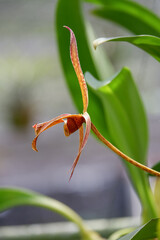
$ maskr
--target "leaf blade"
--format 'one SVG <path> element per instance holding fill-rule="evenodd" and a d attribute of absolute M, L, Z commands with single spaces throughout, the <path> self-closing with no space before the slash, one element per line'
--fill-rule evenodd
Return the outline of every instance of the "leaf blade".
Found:
<path fill-rule="evenodd" d="M 103 103 L 104 113 L 103 118 L 105 118 L 107 128 L 109 132 L 110 139 L 109 141 L 123 152 L 129 156 L 142 164 L 146 165 L 146 158 L 148 146 L 148 129 L 146 117 L 143 105 L 133 81 L 132 75 L 128 69 L 124 68 L 119 72 L 112 77 L 102 82 L 97 81 L 92 75 L 92 79 L 90 79 L 91 74 L 90 76 L 85 75 L 88 84 L 96 93 L 101 99 Z M 127 162 L 124 162 L 130 176 L 132 182 L 141 200 L 142 205 L 145 213 L 144 217 L 146 217 L 145 221 L 157 216 L 154 206 L 152 201 L 153 197 L 149 187 L 147 175 L 143 171 L 139 169 Z M 116 96 L 118 92 L 125 96 L 127 92 L 133 91 L 135 95 L 134 99 L 137 99 L 134 106 L 135 109 L 134 112 L 136 111 L 137 102 L 139 106 L 139 111 L 141 112 L 142 116 L 135 115 L 140 119 L 135 122 L 136 129 L 133 129 L 132 114 L 128 114 L 128 111 L 134 103 L 134 101 L 130 102 L 129 98 L 121 99 L 121 96 Z M 117 83 L 117 79 L 121 86 L 121 87 L 116 83 L 116 88 L 112 85 L 115 80 Z M 130 87 L 126 86 L 127 81 Z M 141 138 L 136 137 L 141 134 Z M 99 132 L 103 135 L 103 131 Z M 128 107 L 125 106 L 129 103 Z M 137 134 L 136 132 L 140 132 Z M 146 134 L 142 134 L 143 132 Z M 126 95 L 129 96 L 130 94 Z M 148 201 L 150 204 L 149 206 Z"/>
<path fill-rule="evenodd" d="M 151 167 L 153 170 L 160 171 L 160 162 L 158 162 L 153 166 Z M 153 175 L 149 174 L 149 176 L 153 177 Z"/>
<path fill-rule="evenodd" d="M 124 0 L 123 1 L 115 0 L 84 0 L 91 3 L 97 4 L 101 6 L 100 8 L 97 8 L 92 11 L 94 15 L 111 21 L 125 28 L 135 34 L 145 34 L 154 35 L 160 37 L 160 18 L 155 14 L 151 11 L 142 5 L 136 2 Z"/>
<path fill-rule="evenodd" d="M 33 206 L 45 208 L 57 213 L 61 215 L 70 221 L 71 221 L 77 225 L 82 236 L 82 239 L 89 240 L 93 240 L 95 239 L 100 240 L 102 239 L 97 233 L 92 231 L 86 226 L 81 218 L 76 212 L 66 205 L 54 199 L 50 198 L 38 193 L 24 189 L 18 188 L 7 188 L 3 187 L 5 188 L 0 188 L 0 212 L 4 211 L 10 208 L 25 205 L 31 205 Z"/>
<path fill-rule="evenodd" d="M 158 226 L 160 222 L 160 219 L 158 218 L 154 219 L 153 219 L 148 222 L 144 225 L 138 228 L 132 232 L 120 238 L 119 240 L 142 240 L 146 239 L 144 240 L 152 239 L 158 237 Z"/>
<path fill-rule="evenodd" d="M 126 152 L 126 154 L 130 154 L 137 160 L 145 163 L 146 155 L 148 144 L 148 130 L 147 121 L 143 105 L 129 69 L 125 67 L 111 78 L 106 80 L 107 81 L 100 82 L 93 78 L 89 73 L 85 75 L 88 85 L 94 89 L 101 96 L 103 103 L 105 107 L 106 121 L 109 125 L 108 129 L 109 129 L 112 140 L 112 142 L 116 144 L 122 151 Z M 131 149 L 138 154 L 131 153 Z M 116 133 L 115 127 L 119 132 L 120 133 Z M 120 145 L 123 141 L 124 141 L 124 145 Z M 126 144 L 128 146 L 126 150 L 125 148 Z M 126 139 L 128 140 L 123 140 L 122 138 Z"/>
<path fill-rule="evenodd" d="M 71 221 L 74 221 L 74 216 L 76 220 L 76 218 L 78 215 L 72 210 L 64 204 L 56 200 L 28 190 L 16 188 L 0 188 L 0 210 L 1 212 L 6 210 L 10 208 L 22 205 L 32 205 L 40 207 L 47 208 L 62 215 Z M 80 217 L 77 218 L 78 219 L 80 220 Z"/>
<path fill-rule="evenodd" d="M 112 73 L 112 66 L 104 56 L 104 53 L 101 51 L 95 58 L 95 51 L 90 47 L 92 42 L 88 36 L 87 30 L 89 29 L 89 35 L 93 40 L 93 33 L 90 27 L 86 27 L 84 22 L 84 18 L 82 14 L 80 2 L 79 0 L 75 1 L 76 0 L 59 0 L 57 5 L 56 16 L 56 32 L 59 51 L 60 58 L 66 81 L 68 87 L 73 100 L 76 106 L 81 113 L 82 111 L 82 107 L 81 94 L 77 79 L 72 66 L 69 55 L 69 50 L 67 46 L 69 46 L 69 40 L 68 36 L 62 27 L 63 25 L 67 25 L 74 31 L 77 41 L 79 57 L 81 65 L 83 72 L 90 71 L 96 78 L 100 79 Z M 101 101 L 95 92 L 93 94 L 92 88 L 88 88 L 89 97 L 89 101 L 88 112 L 92 120 L 100 130 L 105 129 L 104 135 L 109 138 L 108 132 L 106 128 L 105 120 L 99 116 L 103 116 L 103 109 Z M 97 66 L 97 61 L 99 61 L 99 65 L 103 68 L 103 76 L 100 70 Z M 101 65 L 99 59 L 102 59 Z M 94 103 L 94 108 L 93 106 L 90 102 Z"/>
<path fill-rule="evenodd" d="M 148 53 L 153 57 L 160 62 L 160 38 L 154 36 L 148 35 L 137 35 L 135 36 L 116 37 L 114 38 L 99 38 L 94 41 L 93 44 L 95 48 L 100 45 L 107 42 L 117 42 L 121 41 L 129 43 L 143 50 Z"/>

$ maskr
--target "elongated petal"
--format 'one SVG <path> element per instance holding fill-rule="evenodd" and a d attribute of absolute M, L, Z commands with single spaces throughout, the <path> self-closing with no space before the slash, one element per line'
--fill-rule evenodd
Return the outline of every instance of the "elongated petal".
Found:
<path fill-rule="evenodd" d="M 82 148 L 83 138 L 83 124 L 79 129 L 79 149 L 78 154 L 75 160 L 74 161 L 72 166 L 70 170 L 71 172 L 71 174 L 69 180 L 71 179 L 75 168 L 79 160 L 80 156 L 81 148 Z"/>
<path fill-rule="evenodd" d="M 82 125 L 79 129 L 79 149 L 78 154 L 76 158 L 73 163 L 72 167 L 71 168 L 71 172 L 70 179 L 69 179 L 70 181 L 72 177 L 76 166 L 79 160 L 81 153 L 87 142 L 89 135 L 91 127 L 91 122 L 89 114 L 86 111 L 83 115 L 84 118 L 86 123 L 86 127 L 84 139 L 83 136 L 83 127 Z"/>
<path fill-rule="evenodd" d="M 70 55 L 72 63 L 78 79 L 81 90 L 83 102 L 83 113 L 87 111 L 88 103 L 88 92 L 87 87 L 82 70 L 80 64 L 78 55 L 76 39 L 74 34 L 72 30 L 69 27 L 65 26 L 63 27 L 67 28 L 70 32 Z"/>
<path fill-rule="evenodd" d="M 79 150 L 80 152 L 81 148 L 83 141 L 83 124 L 80 129 L 79 127 Z"/>
<path fill-rule="evenodd" d="M 36 124 L 32 127 L 35 129 L 35 133 L 36 137 L 34 139 L 32 143 L 32 149 L 36 151 L 38 151 L 36 147 L 37 138 L 38 138 L 40 134 L 49 128 L 59 123 L 64 122 L 64 120 L 62 120 L 70 116 L 74 116 L 71 114 L 63 114 L 57 117 L 52 119 L 52 120 L 45 122 L 37 124 Z"/>

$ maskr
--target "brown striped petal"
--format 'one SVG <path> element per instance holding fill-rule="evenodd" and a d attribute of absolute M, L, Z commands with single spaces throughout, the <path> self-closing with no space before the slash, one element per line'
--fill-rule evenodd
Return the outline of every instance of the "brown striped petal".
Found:
<path fill-rule="evenodd" d="M 83 113 L 87 111 L 88 103 L 88 91 L 87 87 L 82 70 L 80 64 L 78 55 L 76 39 L 74 34 L 72 30 L 69 27 L 65 26 L 63 27 L 67 28 L 70 32 L 70 55 L 72 63 L 78 79 L 81 90 L 83 102 Z"/>
<path fill-rule="evenodd" d="M 91 122 L 89 114 L 86 111 L 83 115 L 83 116 L 85 120 L 86 126 L 84 138 L 83 137 L 83 127 L 82 125 L 79 129 L 79 149 L 78 154 L 75 160 L 74 161 L 72 166 L 70 170 L 71 172 L 71 174 L 69 179 L 70 181 L 72 177 L 76 166 L 79 160 L 81 153 L 85 146 L 87 142 L 89 135 L 91 127 Z"/>
<path fill-rule="evenodd" d="M 62 122 L 64 122 L 64 119 L 70 116 L 74 116 L 71 114 L 63 114 L 46 122 L 41 123 L 33 125 L 34 130 L 35 128 L 35 133 L 36 137 L 34 139 L 32 143 L 32 149 L 36 151 L 38 151 L 36 146 L 37 140 L 37 139 L 41 133 L 48 129 L 49 128 L 53 126 Z"/>

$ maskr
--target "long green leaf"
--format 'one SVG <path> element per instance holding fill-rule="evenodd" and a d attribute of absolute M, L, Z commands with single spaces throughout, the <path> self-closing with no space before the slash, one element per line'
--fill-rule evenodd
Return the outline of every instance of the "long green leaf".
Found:
<path fill-rule="evenodd" d="M 160 62 L 160 38 L 154 36 L 148 35 L 139 35 L 135 36 L 126 36 L 122 37 L 108 38 L 99 38 L 94 41 L 94 43 L 93 43 L 95 48 L 101 44 L 105 43 L 106 42 L 110 42 L 121 41 L 130 43 L 143 50 L 150 54 L 153 57 Z"/>
<path fill-rule="evenodd" d="M 154 192 L 154 196 L 157 210 L 158 214 L 159 217 L 160 215 L 160 178 L 157 178 L 155 183 Z M 159 226 L 160 228 L 160 223 Z M 159 234 L 160 236 L 160 231 Z"/>
<path fill-rule="evenodd" d="M 160 18 L 157 16 L 150 10 L 145 7 L 134 1 L 124 0 L 85 0 L 85 1 L 96 4 L 100 5 L 100 8 L 97 8 L 92 12 L 96 15 L 105 19 L 112 21 L 137 35 L 141 34 L 145 34 L 154 35 L 160 37 Z"/>
<path fill-rule="evenodd" d="M 132 232 L 120 238 L 119 240 L 147 240 L 151 239 L 156 238 L 159 236 L 159 231 L 158 227 L 159 229 L 160 220 L 158 217 L 157 219 L 153 219 L 144 225 L 138 228 Z"/>
<path fill-rule="evenodd" d="M 46 208 L 58 213 L 65 217 L 71 221 L 81 223 L 82 220 L 81 219 L 75 212 L 64 204 L 58 201 L 31 191 L 26 190 L 22 189 L 6 188 L 0 188 L 0 211 L 4 211 L 8 209 L 16 206 L 25 205 L 34 205 L 40 207 Z"/>
<path fill-rule="evenodd" d="M 151 168 L 157 171 L 160 171 L 160 162 L 158 162 L 153 166 Z M 149 176 L 155 177 L 153 175 L 149 174 Z"/>
<path fill-rule="evenodd" d="M 57 5 L 56 16 L 56 31 L 59 50 L 60 58 L 66 81 L 73 99 L 78 109 L 82 112 L 82 105 L 80 89 L 78 83 L 69 55 L 69 35 L 62 26 L 65 25 L 69 26 L 74 32 L 77 39 L 78 49 L 80 61 L 83 72 L 89 71 L 95 78 L 100 80 L 104 79 L 112 75 L 109 65 L 104 58 L 103 52 L 95 57 L 91 48 L 92 41 L 89 41 L 88 36 L 88 27 L 84 23 L 84 17 L 83 17 L 79 0 L 59 0 Z M 144 121 L 141 132 L 144 137 L 144 142 L 142 145 L 142 153 L 135 144 L 135 137 L 133 129 L 131 129 L 127 115 L 128 114 L 123 108 L 119 102 L 119 100 L 114 101 L 115 106 L 109 110 L 113 112 L 116 116 L 116 110 L 120 116 L 120 119 L 124 112 L 124 122 L 126 121 L 129 132 L 125 131 L 127 139 L 124 138 L 124 134 L 118 121 L 114 118 L 115 121 L 112 125 L 104 99 L 101 94 L 90 85 L 88 85 L 89 95 L 89 105 L 88 112 L 90 115 L 92 121 L 103 135 L 114 144 L 116 140 L 118 146 L 123 146 L 124 152 L 132 157 L 136 156 L 136 160 L 143 162 L 145 163 L 147 143 L 148 142 L 146 122 Z M 143 205 L 143 210 L 146 216 L 145 220 L 156 216 L 153 200 L 147 179 L 147 176 L 140 170 L 132 166 L 127 164 L 134 185 Z M 118 143 L 113 135 L 114 131 L 117 131 L 116 135 L 120 137 Z M 101 74 L 102 65 L 103 67 L 103 71 L 107 70 L 108 74 L 106 73 Z M 116 107 L 120 105 L 120 110 Z M 139 114 L 139 110 L 137 110 L 137 115 Z M 98 60 L 99 64 L 94 60 Z M 128 112 L 132 112 L 130 108 Z M 127 138 L 131 135 L 131 139 Z M 124 86 L 123 93 L 126 86 Z M 123 128 L 125 125 L 123 122 Z M 141 109 L 140 114 L 141 116 Z"/>
<path fill-rule="evenodd" d="M 0 188 L 0 212 L 4 211 L 10 208 L 19 206 L 24 205 L 30 205 L 45 208 L 57 213 L 68 219 L 70 221 L 74 222 L 78 227 L 83 237 L 83 239 L 88 240 L 101 239 L 97 234 L 87 229 L 79 215 L 70 208 L 64 204 L 56 200 L 37 193 L 30 191 L 22 189 L 6 188 Z"/>
<path fill-rule="evenodd" d="M 94 76 L 98 79 L 103 79 L 113 73 L 111 65 L 105 57 L 102 50 L 95 55 L 95 52 L 92 46 L 93 33 L 89 25 L 85 26 L 84 20 L 84 16 L 82 14 L 81 6 L 79 0 L 59 0 L 57 5 L 56 14 L 56 32 L 59 50 L 60 58 L 66 81 L 72 97 L 76 106 L 81 113 L 82 111 L 82 105 L 81 94 L 77 78 L 70 60 L 69 45 L 69 33 L 63 28 L 63 24 L 69 26 L 74 32 L 77 40 L 79 56 L 81 65 L 83 72 L 88 71 Z M 93 93 L 92 89 L 89 89 L 89 103 L 88 112 L 91 117 L 93 122 L 99 129 L 104 131 L 104 135 L 109 138 L 108 131 L 106 127 L 105 119 L 101 118 L 104 114 L 102 103 L 96 93 Z"/>
<path fill-rule="evenodd" d="M 91 74 L 87 73 L 86 72 L 85 77 L 89 87 L 98 95 L 101 100 L 103 104 L 104 112 L 103 118 L 105 118 L 107 128 L 113 144 L 117 146 L 120 150 L 136 160 L 137 161 L 146 164 L 146 157 L 148 145 L 148 130 L 146 117 L 142 102 L 130 72 L 127 68 L 123 68 L 122 70 L 113 76 L 113 77 L 102 82 L 96 80 Z M 146 214 L 148 218 L 156 216 L 153 201 L 153 197 L 149 187 L 147 177 L 141 170 L 137 169 L 130 164 L 126 163 L 128 170 L 134 186 L 141 200 Z"/>
<path fill-rule="evenodd" d="M 103 103 L 104 107 L 106 122 L 108 125 L 108 129 L 112 139 L 113 143 L 115 143 L 117 147 L 134 158 L 141 163 L 145 163 L 146 158 L 146 154 L 148 146 L 148 130 L 146 117 L 143 105 L 136 87 L 131 74 L 128 68 L 123 68 L 122 70 L 113 76 L 113 77 L 102 82 L 98 81 L 92 76 L 88 73 L 85 74 L 85 77 L 88 84 L 98 94 L 101 99 Z"/>

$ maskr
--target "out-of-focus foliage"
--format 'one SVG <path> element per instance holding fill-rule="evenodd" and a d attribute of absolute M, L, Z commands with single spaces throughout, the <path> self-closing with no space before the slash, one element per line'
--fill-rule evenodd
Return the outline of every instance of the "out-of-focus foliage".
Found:
<path fill-rule="evenodd" d="M 102 51 L 99 52 L 97 58 L 93 55 L 92 41 L 89 39 L 87 29 L 82 15 L 80 1 L 70 0 L 68 1 L 64 0 L 60 0 L 57 5 L 56 18 L 56 31 L 58 43 L 60 58 L 65 76 L 66 80 L 68 86 L 72 97 L 79 111 L 82 112 L 82 101 L 81 94 L 77 78 L 71 63 L 69 51 L 69 35 L 63 27 L 65 25 L 69 26 L 74 32 L 77 40 L 78 49 L 80 61 L 83 72 L 89 71 L 94 76 L 98 79 L 102 79 L 105 77 L 109 76 L 109 74 L 113 72 L 111 64 L 107 60 L 104 56 Z M 109 137 L 107 128 L 106 127 L 105 120 L 101 117 L 104 113 L 104 110 L 101 101 L 98 96 L 95 95 L 91 89 L 89 89 L 89 102 L 92 104 L 89 104 L 88 111 L 91 117 L 94 124 L 98 127 L 101 132 L 102 130 L 105 137 Z M 89 27 L 89 33 L 91 33 L 91 29 Z M 103 67 L 103 75 L 101 70 Z M 96 63 L 99 62 L 99 65 Z M 101 68 L 98 66 L 101 65 Z"/>
<path fill-rule="evenodd" d="M 32 191 L 24 190 L 26 189 L 6 188 L 1 188 L 0 191 L 0 212 L 16 206 L 29 205 L 45 208 L 57 213 L 61 215 L 70 221 L 71 221 L 76 224 L 80 231 L 83 240 L 99 240 L 102 238 L 97 234 L 89 230 L 88 229 L 83 222 L 79 215 L 77 214 L 70 208 L 64 204 L 56 200 L 37 193 Z"/>
<path fill-rule="evenodd" d="M 156 59 L 160 62 L 160 38 L 154 36 L 148 35 L 139 35 L 130 37 L 127 36 L 123 37 L 107 38 L 99 38 L 94 41 L 94 46 L 95 48 L 101 44 L 107 42 L 112 42 L 121 41 L 130 43 L 143 50 L 150 54 L 150 55 Z"/>
<path fill-rule="evenodd" d="M 95 94 L 99 96 L 102 102 L 103 107 L 104 111 L 104 115 L 101 115 L 105 120 L 108 131 L 113 144 L 117 146 L 122 151 L 139 162 L 146 164 L 146 157 L 148 145 L 148 133 L 147 122 L 145 113 L 142 102 L 129 69 L 123 68 L 120 72 L 116 74 L 112 77 L 105 81 L 101 82 L 97 80 L 91 75 L 87 72 L 85 76 L 88 84 L 93 90 Z M 133 184 L 139 195 L 141 199 L 145 198 L 144 188 L 142 182 L 139 184 L 137 184 L 137 179 L 140 182 L 143 177 L 143 172 L 131 165 L 132 164 L 125 163 L 129 171 Z"/>
<path fill-rule="evenodd" d="M 133 33 L 136 34 L 145 34 L 154 35 L 160 37 L 160 18 L 150 10 L 145 7 L 134 1 L 126 0 L 84 0 L 84 1 L 96 4 L 100 8 L 96 8 L 91 12 L 94 14 L 99 17 L 101 17 L 107 20 L 113 21 L 115 23 L 127 29 Z"/>
<path fill-rule="evenodd" d="M 153 167 L 152 165 L 152 169 L 157 170 L 155 171 L 160 171 L 160 162 L 157 162 Z M 150 174 L 150 176 L 154 176 L 152 175 Z"/>
<path fill-rule="evenodd" d="M 126 70 L 123 69 L 122 73 L 116 76 L 117 80 L 110 83 L 115 89 L 115 94 L 108 94 L 108 99 L 104 99 L 104 91 L 94 90 L 92 85 L 88 85 L 89 91 L 89 105 L 88 112 L 90 115 L 92 121 L 103 135 L 105 137 L 127 154 L 135 158 L 135 160 L 146 164 L 148 140 L 148 130 L 146 116 L 138 93 L 130 73 Z M 84 18 L 82 18 L 82 12 L 80 4 L 80 1 L 76 1 L 70 0 L 66 2 L 65 0 L 59 0 L 58 2 L 56 16 L 56 29 L 60 58 L 67 83 L 76 106 L 80 109 L 82 105 L 80 93 L 77 80 L 69 59 L 69 51 L 67 52 L 64 46 L 69 43 L 69 39 L 65 39 L 65 33 L 62 27 L 63 25 L 67 25 L 72 28 L 76 35 L 80 60 L 83 72 L 90 72 L 92 76 L 98 80 L 103 80 L 107 78 L 107 76 L 101 78 L 99 69 L 99 65 L 96 65 L 93 56 L 90 51 L 91 47 L 88 42 L 87 33 L 88 25 L 84 24 Z M 143 212 L 145 221 L 150 219 L 152 217 L 156 217 L 156 211 L 154 206 L 153 197 L 149 186 L 148 177 L 142 171 L 127 163 L 127 167 L 134 186 L 139 196 L 143 206 Z M 130 9 L 129 13 L 130 15 L 129 22 L 132 17 L 132 13 L 130 4 L 134 6 L 134 11 L 138 11 L 137 17 L 137 21 L 141 22 L 143 17 L 138 17 L 140 12 L 147 14 L 150 18 L 155 19 L 157 25 L 158 18 L 157 18 L 148 10 L 130 1 L 102 1 L 94 0 L 88 2 L 99 4 L 102 8 L 106 7 L 107 3 L 115 7 L 121 5 L 121 8 L 127 11 L 127 5 Z M 103 55 L 99 58 L 99 62 L 107 69 L 111 66 L 104 60 Z M 144 22 L 143 26 L 148 24 L 147 17 Z M 130 88 L 129 84 L 131 84 L 135 87 Z M 115 10 L 114 16 L 117 16 L 116 12 Z M 139 120 L 135 117 L 139 115 Z M 130 99 L 129 94 L 133 95 Z M 111 77 L 112 80 L 115 77 Z M 129 87 L 129 93 L 127 87 Z"/>
<path fill-rule="evenodd" d="M 104 116 L 109 133 L 115 145 L 124 152 L 134 158 L 141 163 L 145 163 L 146 154 L 148 146 L 148 140 L 147 122 L 145 113 L 143 105 L 137 89 L 130 71 L 128 68 L 124 68 L 119 72 L 112 77 L 104 81 L 100 81 L 96 80 L 93 76 L 88 73 L 85 74 L 85 77 L 88 84 L 93 90 L 100 98 L 102 102 L 105 112 Z"/>
<path fill-rule="evenodd" d="M 138 228 L 132 232 L 120 238 L 119 240 L 145 240 L 143 239 L 147 240 L 151 239 L 156 238 L 159 236 L 159 231 L 158 227 L 160 223 L 160 219 L 158 218 L 154 219 L 153 219 L 144 225 Z"/>

